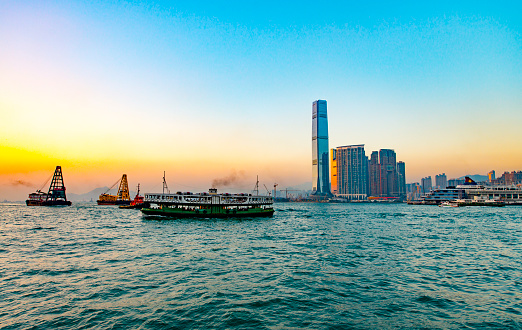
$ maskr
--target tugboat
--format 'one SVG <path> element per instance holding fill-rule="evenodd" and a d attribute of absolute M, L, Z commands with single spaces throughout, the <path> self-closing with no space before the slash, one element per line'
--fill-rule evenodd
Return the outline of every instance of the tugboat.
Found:
<path fill-rule="evenodd" d="M 104 193 L 100 195 L 97 201 L 97 205 L 130 205 L 131 202 L 130 197 L 127 178 L 127 174 L 123 174 L 121 179 L 117 181 Z M 111 195 L 107 193 L 115 187 L 119 182 L 119 186 L 118 190 L 117 195 Z"/>
<path fill-rule="evenodd" d="M 52 178 L 51 184 L 49 188 L 48 193 L 43 192 L 39 188 L 35 193 L 31 193 L 26 201 L 26 206 L 69 206 L 72 204 L 71 201 L 67 201 L 66 194 L 66 189 L 64 185 L 62 173 L 61 166 L 56 166 L 56 168 Z"/>
<path fill-rule="evenodd" d="M 140 183 L 139 185 L 138 183 L 136 196 L 135 196 L 133 201 L 128 205 L 120 205 L 119 208 L 122 209 L 140 209 L 146 206 L 148 204 L 144 203 L 144 197 L 142 196 L 140 196 Z"/>
<path fill-rule="evenodd" d="M 193 217 L 198 218 L 218 218 L 241 217 L 264 217 L 274 215 L 273 202 L 274 200 L 272 196 L 259 196 L 259 189 L 256 195 L 243 193 L 235 194 L 224 193 L 219 195 L 216 188 L 211 188 L 207 194 L 206 192 L 195 194 L 190 192 L 164 193 L 146 193 L 144 201 L 148 205 L 140 210 L 146 215 L 156 215 L 183 218 Z M 259 182 L 256 182 L 257 189 Z"/>

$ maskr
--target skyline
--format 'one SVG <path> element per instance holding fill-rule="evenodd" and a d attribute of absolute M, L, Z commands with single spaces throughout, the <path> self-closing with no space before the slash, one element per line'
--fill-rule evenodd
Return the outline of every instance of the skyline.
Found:
<path fill-rule="evenodd" d="M 393 148 L 406 164 L 406 182 L 420 182 L 420 178 L 444 172 L 449 176 L 522 170 L 522 143 L 517 134 L 522 118 L 522 50 L 520 4 L 505 2 L 486 4 L 440 2 L 436 7 L 417 3 L 389 4 L 330 3 L 319 7 L 310 3 L 256 4 L 206 2 L 196 4 L 160 2 L 138 4 L 91 2 L 0 2 L 0 69 L 0 199 L 24 199 L 33 188 L 25 187 L 20 181 L 39 187 L 58 165 L 62 166 L 68 192 L 83 193 L 98 187 L 109 186 L 125 172 L 132 186 L 140 182 L 145 190 L 160 184 L 164 169 L 170 186 L 208 188 L 213 180 L 233 176 L 250 189 L 258 173 L 263 181 L 289 186 L 311 181 L 310 104 L 319 99 L 328 101 L 330 147 L 364 144 L 368 151 Z"/>

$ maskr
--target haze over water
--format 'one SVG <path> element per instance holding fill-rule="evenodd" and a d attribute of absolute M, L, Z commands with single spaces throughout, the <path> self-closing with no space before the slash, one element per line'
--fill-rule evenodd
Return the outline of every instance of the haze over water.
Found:
<path fill-rule="evenodd" d="M 143 217 L 140 212 L 84 203 L 65 208 L 26 207 L 20 204 L 0 204 L 0 329 L 53 328 L 252 328 L 264 329 L 285 328 L 518 328 L 522 326 L 521 306 L 522 300 L 522 216 L 518 207 L 488 208 L 447 208 L 402 205 L 285 203 L 275 204 L 276 214 L 271 218 L 233 220 L 167 220 Z"/>

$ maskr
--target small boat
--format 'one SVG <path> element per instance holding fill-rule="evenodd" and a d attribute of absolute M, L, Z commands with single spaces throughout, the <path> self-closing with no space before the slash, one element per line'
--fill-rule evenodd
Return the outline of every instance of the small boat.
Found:
<path fill-rule="evenodd" d="M 67 190 L 64 185 L 62 171 L 60 166 L 56 166 L 48 192 L 49 193 L 42 192 L 41 190 L 47 183 L 49 179 L 45 182 L 43 186 L 34 193 L 29 194 L 28 198 L 26 201 L 26 206 L 69 206 L 73 203 L 67 200 L 65 191 Z"/>
<path fill-rule="evenodd" d="M 439 207 L 459 207 L 459 204 L 453 202 L 447 201 L 441 203 L 440 202 Z"/>

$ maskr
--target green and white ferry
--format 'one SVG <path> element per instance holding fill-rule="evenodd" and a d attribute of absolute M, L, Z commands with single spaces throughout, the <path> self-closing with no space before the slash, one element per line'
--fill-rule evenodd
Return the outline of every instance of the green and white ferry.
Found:
<path fill-rule="evenodd" d="M 194 217 L 205 218 L 251 217 L 270 216 L 274 215 L 273 202 L 273 197 L 269 196 L 262 196 L 243 193 L 236 194 L 224 193 L 217 193 L 217 189 L 213 188 L 206 192 L 193 194 L 189 192 L 165 193 L 146 193 L 144 200 L 146 206 L 140 210 L 146 215 L 153 215 L 166 216 L 180 218 Z"/>

